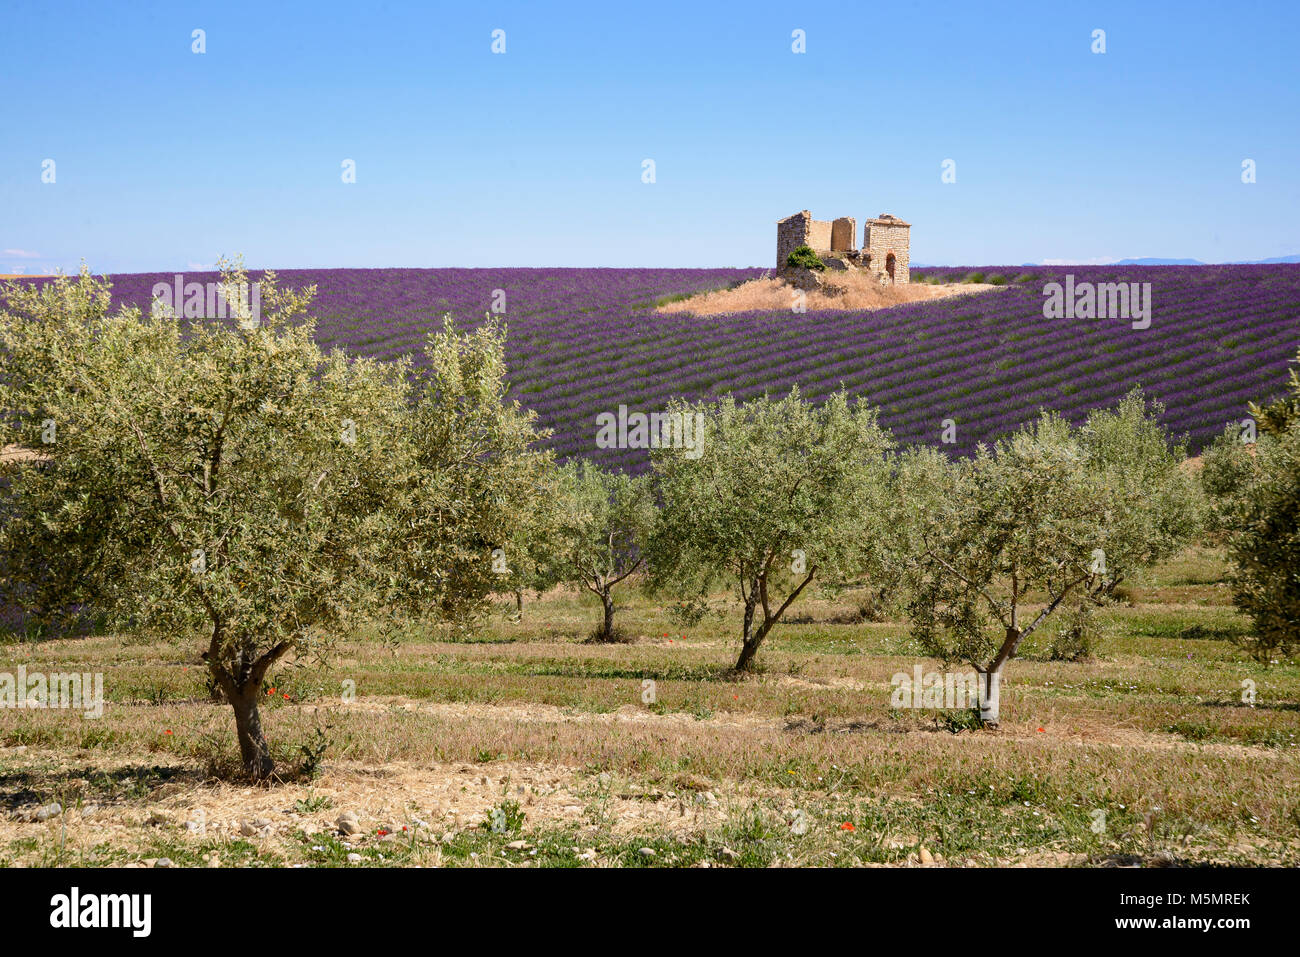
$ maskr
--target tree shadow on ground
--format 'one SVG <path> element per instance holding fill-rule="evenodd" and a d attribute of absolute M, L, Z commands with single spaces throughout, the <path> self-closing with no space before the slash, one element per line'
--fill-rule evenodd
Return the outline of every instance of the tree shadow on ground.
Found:
<path fill-rule="evenodd" d="M 0 773 L 0 809 L 10 813 L 32 805 L 42 805 L 57 801 L 66 808 L 78 803 L 103 805 L 122 804 L 157 797 L 161 789 L 171 790 L 200 785 L 211 782 L 211 777 L 198 768 L 138 765 L 124 765 L 109 770 L 87 767 L 10 769 Z"/>

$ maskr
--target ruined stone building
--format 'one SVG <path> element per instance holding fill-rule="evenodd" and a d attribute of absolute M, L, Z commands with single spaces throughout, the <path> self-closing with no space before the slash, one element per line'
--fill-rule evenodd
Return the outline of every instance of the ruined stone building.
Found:
<path fill-rule="evenodd" d="M 909 260 L 910 224 L 887 213 L 866 221 L 861 250 L 856 247 L 856 220 L 851 217 L 843 217 L 830 221 L 814 221 L 807 209 L 777 222 L 777 269 L 784 269 L 788 255 L 796 248 L 804 244 L 811 247 L 830 268 L 867 269 L 886 283 L 909 283 Z"/>

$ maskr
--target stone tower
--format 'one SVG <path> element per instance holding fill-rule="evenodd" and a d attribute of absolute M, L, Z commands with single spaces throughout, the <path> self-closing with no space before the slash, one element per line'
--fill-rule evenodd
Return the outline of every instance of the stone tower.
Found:
<path fill-rule="evenodd" d="M 893 283 L 904 284 L 910 282 L 909 271 L 910 224 L 883 212 L 879 217 L 867 221 L 864 232 L 863 255 L 867 261 L 866 265 L 875 274 Z"/>

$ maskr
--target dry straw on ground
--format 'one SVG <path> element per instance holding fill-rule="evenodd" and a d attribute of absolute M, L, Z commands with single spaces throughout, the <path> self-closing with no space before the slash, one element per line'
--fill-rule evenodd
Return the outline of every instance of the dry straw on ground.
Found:
<path fill-rule="evenodd" d="M 803 305 L 807 311 L 834 310 L 875 310 L 911 302 L 944 298 L 1005 287 L 978 283 L 944 284 L 911 283 L 902 285 L 883 285 L 874 277 L 862 272 L 826 274 L 824 280 L 830 291 L 809 291 Z M 712 291 L 661 306 L 659 312 L 689 312 L 701 315 L 711 315 L 758 311 L 786 310 L 791 308 L 798 290 L 783 279 L 767 278 L 752 280 L 732 289 Z"/>
<path fill-rule="evenodd" d="M 36 452 L 17 445 L 9 445 L 0 449 L 0 464 L 21 462 L 38 461 L 44 460 L 46 457 Z"/>

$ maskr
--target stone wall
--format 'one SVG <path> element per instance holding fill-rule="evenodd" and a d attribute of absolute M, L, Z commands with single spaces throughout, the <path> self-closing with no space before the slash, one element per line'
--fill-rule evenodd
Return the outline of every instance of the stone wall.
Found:
<path fill-rule="evenodd" d="M 829 252 L 831 248 L 832 224 L 828 221 L 810 220 L 806 243 L 817 252 Z"/>
<path fill-rule="evenodd" d="M 841 217 L 833 221 L 831 225 L 830 250 L 835 251 L 856 251 L 856 220 L 851 217 Z"/>
<path fill-rule="evenodd" d="M 856 227 L 854 218 L 840 218 L 833 222 L 813 220 L 809 211 L 804 210 L 778 222 L 777 269 L 783 268 L 790 252 L 802 245 L 807 245 L 819 254 L 829 253 L 833 250 L 853 251 Z"/>
<path fill-rule="evenodd" d="M 804 210 L 785 219 L 778 221 L 777 248 L 777 261 L 776 265 L 778 269 L 784 268 L 789 254 L 798 246 L 806 244 L 808 232 L 808 225 L 811 221 L 810 211 Z"/>

